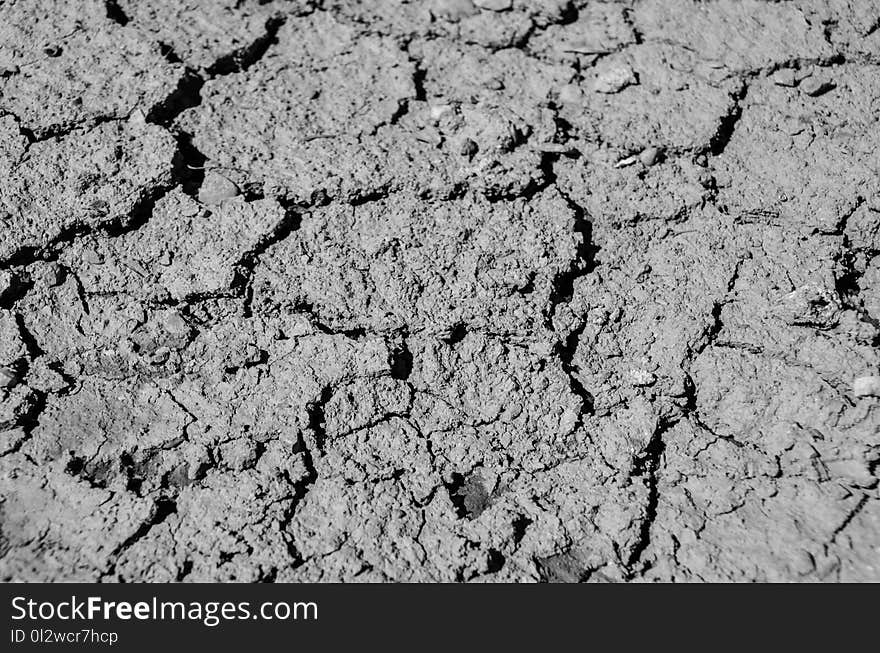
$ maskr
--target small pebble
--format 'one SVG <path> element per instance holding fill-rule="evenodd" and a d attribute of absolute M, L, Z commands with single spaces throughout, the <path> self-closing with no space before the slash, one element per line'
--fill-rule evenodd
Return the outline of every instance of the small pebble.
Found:
<path fill-rule="evenodd" d="M 133 303 L 127 307 L 126 316 L 136 324 L 143 324 L 146 320 L 146 313 L 143 307 L 140 303 Z"/>
<path fill-rule="evenodd" d="M 0 368 L 0 387 L 5 388 L 10 388 L 17 384 L 19 380 L 17 374 L 8 368 Z"/>
<path fill-rule="evenodd" d="M 12 272 L 10 272 L 7 270 L 0 270 L 0 297 L 12 289 L 15 282 L 15 278 Z"/>
<path fill-rule="evenodd" d="M 177 311 L 170 311 L 165 315 L 164 322 L 165 329 L 171 334 L 183 334 L 189 332 L 189 328 L 183 317 Z"/>
<path fill-rule="evenodd" d="M 478 146 L 476 142 L 468 138 L 463 141 L 462 146 L 460 152 L 461 155 L 466 157 L 471 158 L 478 152 Z"/>
<path fill-rule="evenodd" d="M 653 385 L 656 381 L 656 376 L 652 373 L 645 370 L 638 369 L 630 371 L 630 381 L 633 386 L 640 387 Z"/>
<path fill-rule="evenodd" d="M 571 154 L 576 152 L 575 148 L 564 144 L 556 143 L 537 143 L 534 147 L 537 151 L 558 154 Z"/>
<path fill-rule="evenodd" d="M 31 362 L 28 372 L 27 384 L 29 388 L 43 392 L 58 392 L 68 387 L 69 384 L 60 373 L 50 368 L 44 357 L 38 357 Z"/>
<path fill-rule="evenodd" d="M 812 283 L 808 283 L 781 297 L 779 305 L 780 317 L 788 324 L 796 326 L 807 326 L 825 329 L 833 327 L 839 320 L 841 308 L 836 292 L 830 290 L 826 287 Z"/>
<path fill-rule="evenodd" d="M 815 562 L 813 556 L 807 551 L 801 550 L 803 551 L 796 551 L 792 553 L 792 566 L 796 572 L 803 576 L 815 570 Z"/>
<path fill-rule="evenodd" d="M 476 13 L 476 8 L 471 0 L 438 0 L 433 9 L 434 14 L 451 22 L 456 22 Z"/>
<path fill-rule="evenodd" d="M 786 133 L 793 136 L 804 132 L 806 123 L 800 120 L 793 118 L 789 119 L 784 119 L 779 127 Z"/>
<path fill-rule="evenodd" d="M 572 41 L 565 41 L 559 44 L 560 51 L 564 53 L 572 53 L 591 56 L 595 58 L 599 55 L 609 54 L 610 50 L 590 39 L 580 39 Z"/>
<path fill-rule="evenodd" d="M 596 78 L 593 84 L 593 89 L 597 92 L 605 94 L 612 94 L 617 93 L 627 87 L 638 83 L 638 80 L 632 68 L 627 65 L 619 65 L 607 69 L 601 72 Z"/>
<path fill-rule="evenodd" d="M 583 94 L 579 86 L 575 84 L 565 84 L 559 91 L 559 100 L 564 103 L 574 104 L 582 102 L 583 98 Z"/>
<path fill-rule="evenodd" d="M 498 91 L 503 90 L 504 86 L 503 80 L 495 75 L 491 77 L 487 78 L 483 81 L 483 85 L 490 90 Z"/>
<path fill-rule="evenodd" d="M 52 57 L 58 57 L 62 52 L 62 48 L 57 45 L 52 45 L 44 48 L 43 51 L 47 56 Z"/>
<path fill-rule="evenodd" d="M 205 176 L 203 183 L 199 189 L 198 196 L 199 201 L 209 205 L 218 204 L 225 200 L 238 196 L 241 190 L 234 183 L 224 176 L 215 172 L 208 172 Z"/>
<path fill-rule="evenodd" d="M 712 189 L 717 187 L 717 182 L 714 176 L 708 171 L 704 170 L 698 175 L 698 180 L 702 187 L 708 189 Z"/>
<path fill-rule="evenodd" d="M 94 250 L 90 248 L 84 248 L 82 253 L 82 257 L 85 262 L 91 265 L 102 265 L 104 261 L 103 257 L 99 253 Z"/>
<path fill-rule="evenodd" d="M 142 125 L 146 123 L 146 115 L 143 110 L 139 108 L 135 108 L 131 113 L 129 117 L 129 123 L 136 125 Z"/>
<path fill-rule="evenodd" d="M 415 138 L 420 141 L 431 145 L 435 147 L 439 147 L 442 145 L 443 139 L 439 132 L 435 129 L 430 127 L 426 127 L 415 132 Z"/>
<path fill-rule="evenodd" d="M 865 397 L 869 396 L 876 397 L 880 397 L 880 376 L 863 376 L 856 378 L 853 382 L 853 391 L 856 397 Z"/>
<path fill-rule="evenodd" d="M 91 202 L 91 209 L 97 213 L 101 215 L 106 215 L 109 209 L 109 205 L 107 201 L 100 199 Z"/>
<path fill-rule="evenodd" d="M 790 87 L 797 86 L 798 80 L 793 69 L 789 68 L 785 68 L 777 71 L 773 74 L 772 79 L 773 83 L 779 86 Z"/>
<path fill-rule="evenodd" d="M 150 363 L 154 365 L 160 365 L 166 362 L 170 354 L 170 348 L 163 346 L 156 349 L 150 357 Z"/>
<path fill-rule="evenodd" d="M 65 271 L 63 267 L 55 261 L 47 263 L 43 274 L 43 278 L 46 284 L 51 287 L 60 285 L 65 280 Z"/>
<path fill-rule="evenodd" d="M 661 149 L 651 146 L 644 149 L 639 155 L 639 159 L 644 166 L 648 167 L 652 166 L 658 162 L 661 154 Z"/>
<path fill-rule="evenodd" d="M 480 8 L 487 10 L 499 12 L 509 10 L 512 6 L 512 0 L 473 0 L 473 4 Z"/>
<path fill-rule="evenodd" d="M 441 104 L 439 105 L 431 105 L 429 109 L 430 115 L 433 120 L 437 120 L 443 116 L 444 114 L 452 109 L 452 106 L 448 104 Z"/>
<path fill-rule="evenodd" d="M 800 84 L 799 88 L 802 93 L 812 97 L 817 97 L 829 91 L 835 87 L 833 83 L 827 80 L 813 76 L 811 76 L 803 80 Z"/>

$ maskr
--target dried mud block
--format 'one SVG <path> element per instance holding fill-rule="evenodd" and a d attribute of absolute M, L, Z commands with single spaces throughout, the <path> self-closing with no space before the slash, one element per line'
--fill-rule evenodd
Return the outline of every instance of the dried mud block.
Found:
<path fill-rule="evenodd" d="M 613 150 L 584 148 L 585 156 L 589 156 L 589 160 L 562 160 L 557 165 L 557 185 L 575 202 L 582 207 L 596 225 L 629 225 L 653 220 L 674 223 L 685 220 L 691 215 L 697 215 L 711 196 L 711 179 L 706 169 L 696 164 L 688 157 L 665 158 L 662 165 L 646 166 L 640 163 L 618 168 L 612 163 L 616 157 Z"/>
<path fill-rule="evenodd" d="M 745 99 L 742 116 L 729 143 L 715 164 L 720 204 L 743 222 L 787 224 L 805 231 L 836 232 L 860 204 L 860 198 L 872 198 L 878 193 L 878 156 L 876 123 L 880 70 L 877 66 L 843 65 L 835 69 L 835 89 L 815 98 L 765 81 L 754 83 Z"/>
<path fill-rule="evenodd" d="M 880 6 L 871 0 L 798 0 L 792 3 L 812 25 L 822 25 L 827 40 L 835 51 L 846 53 L 847 57 L 866 56 L 871 57 L 877 53 L 880 48 L 880 31 L 876 28 L 880 21 Z"/>
<path fill-rule="evenodd" d="M 621 52 L 608 55 L 581 85 L 560 95 L 560 116 L 568 122 L 582 139 L 627 153 L 638 153 L 651 145 L 672 152 L 709 150 L 724 120 L 736 111 L 735 97 L 739 89 L 739 82 L 728 78 L 685 47 L 658 41 L 633 46 Z M 628 70 L 639 83 L 622 86 L 616 93 L 598 92 L 595 85 L 611 69 Z"/>
<path fill-rule="evenodd" d="M 19 0 L 4 3 L 0 10 L 0 65 L 6 72 L 0 82 L 0 110 L 17 116 L 23 125 L 39 138 L 66 131 L 75 126 L 104 119 L 127 117 L 138 108 L 146 116 L 158 110 L 177 89 L 184 76 L 183 65 L 169 63 L 163 58 L 156 44 L 130 27 L 122 27 L 107 18 L 105 3 L 97 0 Z"/>
<path fill-rule="evenodd" d="M 0 233 L 0 261 L 27 251 L 39 251 L 63 235 L 75 232 L 128 224 L 139 210 L 148 206 L 161 190 L 171 185 L 176 161 L 176 147 L 173 137 L 158 127 L 134 120 L 123 122 L 111 122 L 32 144 L 18 162 L 2 161 L 6 182 L 0 190 L 0 207 L 6 227 Z"/>
<path fill-rule="evenodd" d="M 257 200 L 249 203 L 239 196 L 207 208 L 177 189 L 157 200 L 151 220 L 139 229 L 111 239 L 100 238 L 84 239 L 67 249 L 61 257 L 63 264 L 76 271 L 85 293 L 124 293 L 133 298 L 144 300 L 171 298 L 178 300 L 199 296 L 212 296 L 230 292 L 249 255 L 285 224 L 288 218 L 284 209 L 272 200 Z"/>
<path fill-rule="evenodd" d="M 538 2 L 531 0 L 486 0 L 480 3 L 469 0 L 425 0 L 418 2 L 387 0 L 332 0 L 321 4 L 323 8 L 331 12 L 341 21 L 354 25 L 369 25 L 379 33 L 392 33 L 408 40 L 417 36 L 441 36 L 493 50 L 515 47 L 527 40 L 533 31 L 565 20 L 571 5 L 567 0 L 542 0 Z"/>
<path fill-rule="evenodd" d="M 284 0 L 269 2 L 255 0 L 214 2 L 207 0 L 162 0 L 147 2 L 132 0 L 117 0 L 116 4 L 121 13 L 117 22 L 132 25 L 146 36 L 162 44 L 164 48 L 191 67 L 212 72 L 228 72 L 249 62 L 271 43 L 273 34 L 284 17 L 308 12 L 314 3 L 309 0 Z"/>
<path fill-rule="evenodd" d="M 398 50 L 391 39 L 384 37 L 358 38 L 354 29 L 341 25 L 324 13 L 286 23 L 278 34 L 279 44 L 245 74 L 235 74 L 209 81 L 202 90 L 202 104 L 183 113 L 180 120 L 182 127 L 194 135 L 194 144 L 235 183 L 243 171 L 245 180 L 261 179 L 268 185 L 296 198 L 310 198 L 315 194 L 346 190 L 353 193 L 375 191 L 377 165 L 381 165 L 378 152 L 357 146 L 358 137 L 371 137 L 381 125 L 389 123 L 408 98 L 414 97 L 413 70 L 404 53 Z"/>
<path fill-rule="evenodd" d="M 827 60 L 835 53 L 826 40 L 820 24 L 811 22 L 794 3 L 769 3 L 756 0 L 723 0 L 710 6 L 693 0 L 648 0 L 637 5 L 633 10 L 633 19 L 645 40 L 662 40 L 686 45 L 701 58 L 727 70 L 738 72 L 768 68 L 797 59 Z"/>
<path fill-rule="evenodd" d="M 553 141 L 556 125 L 540 105 L 549 100 L 550 82 L 541 80 L 549 73 L 567 80 L 571 71 L 547 69 L 537 76 L 533 68 L 542 66 L 515 52 L 488 56 L 473 47 L 451 57 L 441 44 L 421 43 L 416 47 L 426 59 L 434 60 L 442 76 L 427 78 L 424 99 L 416 85 L 416 64 L 388 36 L 364 36 L 324 12 L 285 23 L 278 35 L 279 44 L 244 75 L 231 75 L 208 82 L 202 91 L 202 104 L 181 114 L 180 126 L 193 135 L 193 142 L 226 177 L 240 185 L 259 180 L 268 192 L 307 202 L 318 198 L 361 199 L 397 190 L 444 197 L 467 183 L 491 195 L 513 196 L 535 186 L 542 178 L 540 149 L 524 146 L 526 141 Z M 470 77 L 470 87 L 484 86 L 480 95 L 463 93 L 458 83 Z M 507 85 L 507 93 L 496 90 Z"/>
<path fill-rule="evenodd" d="M 490 203 L 478 197 L 446 202 L 421 201 L 399 194 L 384 200 L 356 206 L 333 205 L 310 212 L 299 231 L 263 254 L 254 281 L 254 306 L 264 310 L 307 305 L 321 322 L 335 330 L 366 329 L 372 331 L 386 331 L 403 327 L 449 336 L 458 326 L 525 335 L 541 329 L 556 277 L 574 265 L 583 236 L 575 230 L 575 215 L 558 193 L 547 191 L 530 204 L 520 201 Z"/>
<path fill-rule="evenodd" d="M 17 581 L 43 582 L 60 577 L 79 582 L 96 582 L 110 568 L 116 555 L 123 550 L 144 526 L 148 526 L 158 513 L 152 501 L 83 484 L 72 478 L 57 465 L 47 468 L 36 468 L 20 455 L 3 457 L 0 483 L 5 500 L 0 518 L 4 550 L 0 563 L 0 577 L 4 582 Z"/>
<path fill-rule="evenodd" d="M 540 57 L 568 63 L 592 63 L 599 56 L 618 51 L 637 42 L 636 34 L 626 15 L 627 8 L 623 3 L 609 2 L 590 2 L 578 10 L 576 21 L 555 25 L 551 25 L 534 36 L 529 42 L 529 49 Z"/>
<path fill-rule="evenodd" d="M 552 364 L 546 365 L 540 348 L 510 346 L 500 339 L 471 334 L 453 345 L 420 338 L 409 342 L 416 365 L 409 376 L 411 397 L 390 381 L 376 390 L 375 398 L 364 404 L 365 394 L 346 389 L 333 395 L 326 406 L 330 431 L 316 466 L 318 479 L 290 526 L 296 547 L 310 560 L 296 577 L 329 580 L 369 568 L 368 578 L 387 580 L 479 580 L 542 577 L 534 559 L 564 554 L 574 541 L 580 542 L 581 575 L 587 576 L 599 566 L 615 569 L 616 547 L 625 550 L 637 541 L 638 510 L 632 501 L 646 492 L 643 485 L 628 483 L 590 453 L 586 435 L 577 428 L 583 401 L 570 390 L 565 375 Z M 356 429 L 342 432 L 335 425 L 339 409 L 353 404 L 375 412 L 372 421 L 360 417 Z"/>

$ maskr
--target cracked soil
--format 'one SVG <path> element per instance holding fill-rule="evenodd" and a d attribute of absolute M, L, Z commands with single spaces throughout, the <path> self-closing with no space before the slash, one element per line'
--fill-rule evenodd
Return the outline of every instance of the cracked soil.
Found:
<path fill-rule="evenodd" d="M 0 581 L 880 581 L 880 4 L 871 0 L 114 0 L 0 0 Z"/>

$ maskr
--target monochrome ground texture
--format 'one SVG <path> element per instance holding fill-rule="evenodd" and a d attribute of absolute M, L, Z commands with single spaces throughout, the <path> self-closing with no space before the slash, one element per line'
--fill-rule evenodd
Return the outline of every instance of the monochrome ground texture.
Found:
<path fill-rule="evenodd" d="M 3 0 L 0 11 L 0 581 L 880 581 L 880 360 L 880 4 L 871 0 L 658 0 L 587 2 L 580 0 L 148 0 Z"/>

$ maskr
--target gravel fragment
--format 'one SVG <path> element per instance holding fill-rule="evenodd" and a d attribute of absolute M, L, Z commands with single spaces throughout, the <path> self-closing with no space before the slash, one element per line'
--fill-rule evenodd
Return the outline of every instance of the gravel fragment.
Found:
<path fill-rule="evenodd" d="M 198 192 L 198 200 L 204 204 L 211 205 L 218 204 L 223 201 L 235 197 L 240 194 L 239 188 L 224 175 L 212 171 L 205 174 L 205 178 Z"/>
<path fill-rule="evenodd" d="M 772 77 L 774 83 L 780 86 L 789 87 L 796 87 L 800 80 L 793 69 L 789 68 L 784 68 L 775 72 Z"/>
<path fill-rule="evenodd" d="M 663 152 L 658 148 L 653 146 L 644 149 L 639 155 L 639 159 L 644 166 L 651 166 L 658 162 Z"/>
<path fill-rule="evenodd" d="M 5 270 L 0 270 L 0 300 L 14 287 L 15 281 L 15 277 L 12 272 Z"/>
<path fill-rule="evenodd" d="M 598 75 L 593 84 L 593 90 L 600 93 L 611 94 L 619 92 L 628 86 L 637 84 L 638 80 L 632 68 L 626 65 L 619 65 L 602 70 Z"/>
<path fill-rule="evenodd" d="M 12 370 L 8 368 L 4 368 L 0 367 L 0 387 L 5 388 L 10 388 L 16 385 L 19 381 L 18 375 Z"/>
<path fill-rule="evenodd" d="M 812 97 L 817 97 L 833 89 L 835 85 L 832 81 L 815 76 L 810 76 L 800 82 L 799 88 L 802 93 Z"/>
<path fill-rule="evenodd" d="M 478 7 L 484 9 L 497 12 L 505 11 L 511 9 L 512 5 L 512 0 L 473 0 L 473 4 Z"/>
<path fill-rule="evenodd" d="M 146 113 L 156 110 L 176 89 L 184 77 L 183 66 L 170 63 L 162 57 L 157 46 L 131 26 L 123 27 L 107 18 L 104 3 L 99 0 L 31 0 L 27 2 L 6 2 L 0 9 L 0 60 L 22 71 L 4 79 L 0 110 L 13 114 L 39 138 L 104 119 L 126 118 L 134 108 L 139 107 Z"/>
<path fill-rule="evenodd" d="M 853 392 L 856 397 L 865 397 L 869 396 L 874 397 L 880 397 L 880 376 L 863 376 L 856 378 L 853 382 Z"/>
<path fill-rule="evenodd" d="M 7 159 L 0 159 L 0 165 L 9 180 L 0 190 L 0 208 L 11 215 L 17 228 L 0 232 L 0 262 L 24 250 L 43 248 L 67 231 L 129 221 L 139 205 L 159 190 L 171 184 L 176 149 L 174 139 L 164 130 L 154 125 L 137 125 L 122 121 L 105 123 L 90 129 L 75 130 L 68 135 L 34 143 L 29 147 L 27 156 L 18 166 Z M 96 201 L 106 202 L 108 210 L 98 212 L 91 208 Z"/>

